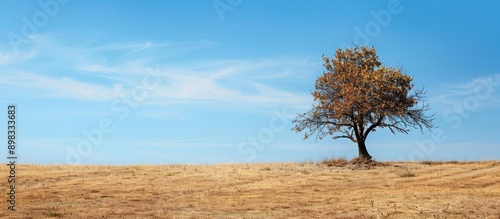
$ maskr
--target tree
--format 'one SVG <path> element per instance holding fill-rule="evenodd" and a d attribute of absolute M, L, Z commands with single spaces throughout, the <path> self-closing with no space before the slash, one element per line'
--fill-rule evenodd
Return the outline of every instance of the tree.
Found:
<path fill-rule="evenodd" d="M 325 73 L 316 80 L 315 90 L 312 94 L 314 101 L 312 109 L 305 113 L 297 115 L 293 122 L 295 126 L 294 131 L 299 132 L 305 131 L 304 140 L 315 134 L 320 140 L 329 135 L 333 136 L 333 139 L 346 138 L 358 144 L 359 160 L 371 160 L 372 156 L 368 152 L 365 143 L 369 134 L 376 131 L 376 128 L 388 128 L 394 135 L 396 132 L 408 134 L 410 128 L 419 128 L 422 133 L 424 128 L 431 130 L 433 126 L 433 115 L 429 116 L 423 114 L 431 108 L 423 100 L 425 93 L 424 89 L 418 89 L 410 93 L 414 86 L 412 82 L 413 78 L 404 74 L 402 68 L 386 67 L 380 62 L 374 47 L 368 48 L 364 46 L 360 48 L 356 46 L 344 50 L 340 49 L 336 51 L 334 60 L 323 55 Z"/>

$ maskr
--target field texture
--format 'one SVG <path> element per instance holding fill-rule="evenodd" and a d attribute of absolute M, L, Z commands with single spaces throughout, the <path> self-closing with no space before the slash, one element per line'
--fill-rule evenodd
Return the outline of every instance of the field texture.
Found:
<path fill-rule="evenodd" d="M 45 165 L 17 165 L 16 212 L 7 210 L 8 203 L 3 201 L 0 218 L 493 218 L 500 219 L 500 161 L 458 163 L 454 162 L 400 163 L 378 163 L 374 166 L 334 163 L 329 165 L 305 162 L 299 163 L 228 164 L 208 165 L 113 166 L 67 166 Z M 8 165 L 1 165 L 0 172 L 5 176 L 0 185 L 3 189 L 5 201 L 8 197 Z"/>

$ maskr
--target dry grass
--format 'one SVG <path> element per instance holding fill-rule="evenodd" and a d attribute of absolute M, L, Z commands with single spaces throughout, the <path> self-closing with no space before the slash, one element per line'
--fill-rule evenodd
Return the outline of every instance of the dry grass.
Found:
<path fill-rule="evenodd" d="M 23 165 L 17 166 L 17 211 L 13 213 L 6 210 L 7 204 L 4 200 L 3 209 L 0 213 L 0 218 L 223 218 L 496 218 L 500 218 L 500 161 L 481 162 L 425 164 L 421 163 L 386 163 L 365 168 L 356 168 L 359 164 L 347 164 L 341 167 L 313 162 L 289 163 L 194 165 L 122 166 L 87 166 Z M 410 168 L 416 177 L 400 177 L 398 173 Z M 0 180 L 0 185 L 6 192 L 8 180 Z M 0 172 L 6 174 L 8 166 L 0 165 Z"/>
<path fill-rule="evenodd" d="M 399 172 L 399 176 L 402 177 L 413 177 L 417 176 L 413 173 L 412 169 L 406 168 L 405 169 Z"/>
<path fill-rule="evenodd" d="M 342 157 L 338 158 L 336 158 L 326 159 L 318 163 L 325 165 L 330 166 L 342 167 L 348 164 L 349 162 L 346 158 Z"/>

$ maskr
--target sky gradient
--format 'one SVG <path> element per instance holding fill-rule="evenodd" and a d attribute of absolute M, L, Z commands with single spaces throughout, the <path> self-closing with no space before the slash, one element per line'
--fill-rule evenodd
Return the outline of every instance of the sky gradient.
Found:
<path fill-rule="evenodd" d="M 438 127 L 433 132 L 413 130 L 408 134 L 393 134 L 383 129 L 371 134 L 367 141 L 368 150 L 376 160 L 475 160 L 496 159 L 500 158 L 500 143 L 496 126 L 500 121 L 500 21 L 500 3 L 492 1 L 480 4 L 470 2 L 393 0 L 385 1 L 248 1 L 244 0 L 186 1 L 111 1 L 42 0 L 29 2 L 7 1 L 0 8 L 0 101 L 5 125 L 9 103 L 18 107 L 18 151 L 20 163 L 69 164 L 140 164 L 316 161 L 331 157 L 357 157 L 357 145 L 347 140 L 302 140 L 303 134 L 290 131 L 294 116 L 310 109 L 315 79 L 323 73 L 321 55 L 332 57 L 336 49 L 356 44 L 374 46 L 383 64 L 387 66 L 403 66 L 407 74 L 413 76 L 415 87 L 428 90 L 427 98 Z M 0 127 L 0 139 L 6 142 L 7 129 L 6 125 Z"/>

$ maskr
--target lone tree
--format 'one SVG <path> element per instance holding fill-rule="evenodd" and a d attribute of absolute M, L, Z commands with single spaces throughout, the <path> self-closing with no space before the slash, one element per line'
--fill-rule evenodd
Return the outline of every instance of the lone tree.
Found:
<path fill-rule="evenodd" d="M 433 128 L 433 115 L 429 116 L 423 114 L 429 110 L 429 105 L 422 102 L 426 92 L 422 89 L 418 89 L 411 93 L 413 86 L 411 77 L 402 73 L 402 68 L 384 67 L 379 60 L 374 47 L 368 48 L 364 46 L 360 48 L 356 46 L 345 50 L 340 49 L 336 51 L 334 60 L 323 55 L 325 73 L 316 80 L 315 90 L 312 94 L 314 101 L 312 109 L 305 113 L 297 115 L 293 122 L 295 126 L 294 131 L 299 132 L 305 131 L 304 140 L 315 134 L 320 140 L 329 135 L 333 136 L 333 139 L 344 138 L 349 139 L 358 145 L 359 160 L 371 160 L 372 156 L 368 153 L 365 143 L 369 134 L 379 128 L 388 128 L 393 134 L 397 132 L 408 133 L 410 127 L 421 130 Z"/>

